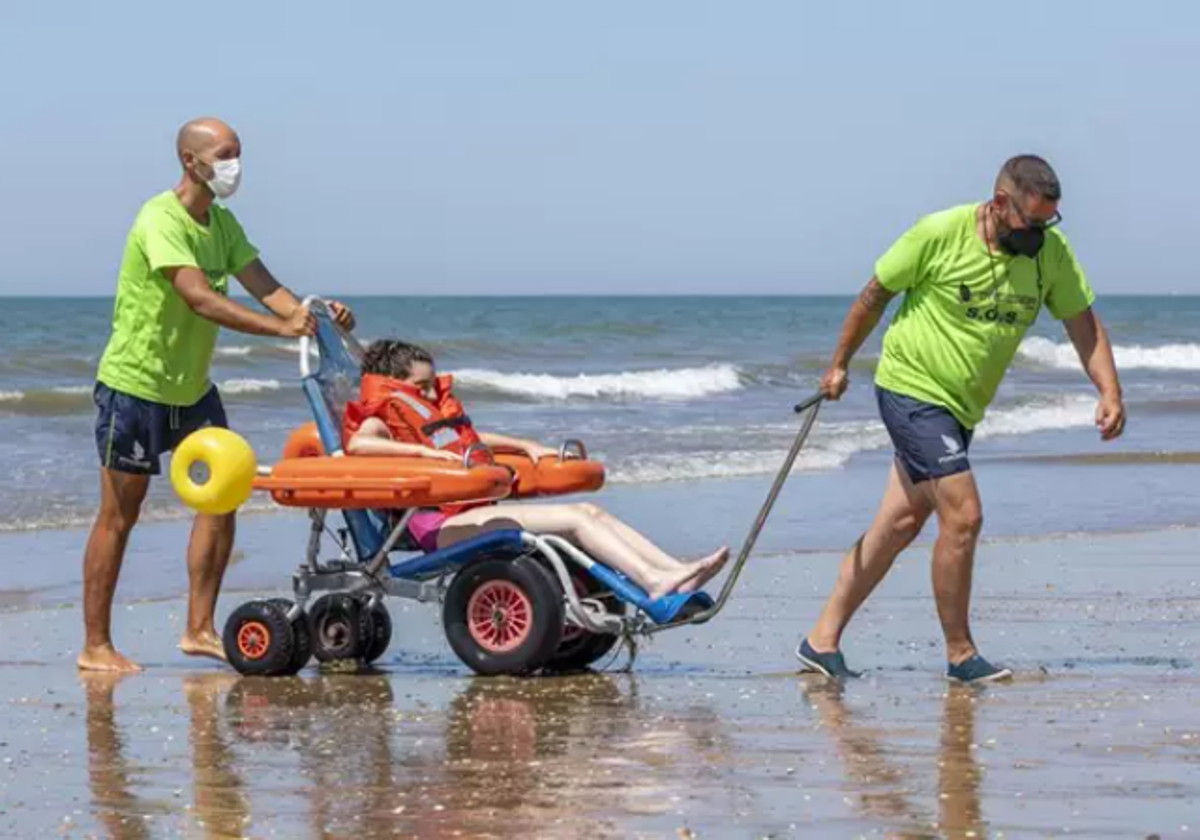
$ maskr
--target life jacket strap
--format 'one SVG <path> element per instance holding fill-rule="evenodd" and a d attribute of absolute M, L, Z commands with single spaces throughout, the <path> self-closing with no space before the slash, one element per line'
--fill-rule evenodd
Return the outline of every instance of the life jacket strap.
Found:
<path fill-rule="evenodd" d="M 471 421 L 466 415 L 452 418 L 445 418 L 425 424 L 420 431 L 427 436 L 432 437 L 439 431 L 446 429 L 452 429 L 456 430 L 462 427 L 470 425 Z"/>

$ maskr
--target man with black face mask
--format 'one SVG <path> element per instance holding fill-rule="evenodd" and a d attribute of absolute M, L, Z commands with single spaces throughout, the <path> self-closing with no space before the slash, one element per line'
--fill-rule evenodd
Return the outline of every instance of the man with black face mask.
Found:
<path fill-rule="evenodd" d="M 850 359 L 882 318 L 889 301 L 903 291 L 904 303 L 887 332 L 875 381 L 880 414 L 896 450 L 886 493 L 873 523 L 845 558 L 838 581 L 813 630 L 800 643 L 796 654 L 806 668 L 836 678 L 852 676 L 838 647 L 850 619 L 935 511 L 940 529 L 933 553 L 933 587 L 947 649 L 949 678 L 967 683 L 1009 678 L 1010 670 L 992 665 L 979 654 L 969 629 L 969 604 L 974 554 L 982 523 L 982 505 L 967 456 L 974 429 L 982 419 L 1025 334 L 1045 306 L 1064 326 L 1100 396 L 1095 420 L 1103 440 L 1114 440 L 1124 431 L 1125 409 L 1110 342 L 1092 306 L 1095 297 L 1058 224 L 1061 186 L 1052 168 L 1043 159 L 1027 154 L 1009 160 L 1000 172 L 990 201 L 950 209 L 921 219 L 878 260 L 874 275 L 848 313 L 830 368 L 820 382 L 823 393 L 835 401 L 847 390 Z"/>

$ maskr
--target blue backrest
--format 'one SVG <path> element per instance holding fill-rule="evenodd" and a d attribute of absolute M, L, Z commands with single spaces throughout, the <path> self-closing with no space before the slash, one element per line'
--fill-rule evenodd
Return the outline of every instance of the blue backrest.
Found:
<path fill-rule="evenodd" d="M 319 355 L 315 370 L 311 370 L 311 359 L 302 359 L 302 371 L 307 363 L 310 372 L 302 378 L 302 387 L 312 411 L 325 452 L 335 456 L 343 455 L 342 429 L 347 402 L 356 397 L 360 390 L 362 349 L 357 340 L 336 325 L 328 308 L 322 301 L 314 299 L 308 302 L 317 322 L 316 345 Z M 360 560 L 365 560 L 377 553 L 384 543 L 382 529 L 367 511 L 346 509 L 343 514 Z"/>

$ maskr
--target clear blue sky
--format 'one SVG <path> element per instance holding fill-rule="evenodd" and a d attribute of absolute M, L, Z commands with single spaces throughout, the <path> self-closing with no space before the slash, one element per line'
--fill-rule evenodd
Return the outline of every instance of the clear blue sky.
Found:
<path fill-rule="evenodd" d="M 0 187 L 0 293 L 111 294 L 127 228 L 142 200 L 175 183 L 174 132 L 186 118 L 210 113 L 228 119 L 244 137 L 246 178 L 232 206 L 279 277 L 299 290 L 332 293 L 850 293 L 867 280 L 877 253 L 920 214 L 986 196 L 997 167 L 1011 153 L 1034 151 L 1049 157 L 1064 181 L 1066 229 L 1100 292 L 1189 292 L 1198 290 L 1193 245 L 1200 233 L 1194 196 L 1200 173 L 1200 3 L 1179 2 L 722 2 L 297 2 L 37 2 L 7 3 L 0 28 Z"/>

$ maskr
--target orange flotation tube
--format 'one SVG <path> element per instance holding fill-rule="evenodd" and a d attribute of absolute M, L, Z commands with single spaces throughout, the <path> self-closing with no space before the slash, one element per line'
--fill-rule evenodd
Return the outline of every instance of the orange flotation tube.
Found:
<path fill-rule="evenodd" d="M 512 469 L 515 477 L 510 498 L 527 498 L 543 496 L 554 496 L 599 490 L 605 482 L 605 468 L 599 462 L 588 460 L 581 447 L 580 453 L 584 457 L 567 457 L 557 456 L 545 457 L 535 462 L 524 453 L 504 450 L 494 451 L 495 463 Z"/>
<path fill-rule="evenodd" d="M 356 509 L 424 507 L 460 502 L 500 500 L 510 495 L 512 478 L 508 469 L 495 465 L 474 465 L 468 468 L 448 462 L 423 458 L 314 456 L 281 460 L 272 470 L 270 476 L 261 476 L 253 482 L 256 489 L 269 491 L 277 504 L 290 507 Z"/>
<path fill-rule="evenodd" d="M 318 429 L 315 422 L 308 422 L 294 430 L 289 436 L 284 447 L 282 458 L 288 459 L 325 456 L 325 451 L 320 439 Z"/>
<path fill-rule="evenodd" d="M 295 430 L 284 445 L 283 458 L 272 470 L 270 475 L 256 478 L 254 488 L 269 491 L 277 504 L 291 507 L 357 509 L 423 507 L 462 502 L 499 500 L 508 496 L 512 488 L 512 474 L 506 467 L 478 463 L 469 468 L 450 462 L 424 458 L 355 456 L 326 457 L 315 424 L 310 422 Z"/>
<path fill-rule="evenodd" d="M 536 463 L 522 452 L 500 449 L 493 452 L 496 466 L 511 478 L 508 498 L 526 498 L 552 496 L 595 491 L 602 487 L 606 479 L 604 465 L 587 459 L 586 450 L 578 442 L 569 442 L 558 457 L 542 458 Z M 274 469 L 273 476 L 292 475 L 308 477 L 324 473 L 324 467 L 317 468 L 315 473 L 288 464 L 292 460 L 320 458 L 324 462 L 334 461 L 355 463 L 373 461 L 392 463 L 401 462 L 413 465 L 411 472 L 405 473 L 415 479 L 423 475 L 432 475 L 434 470 L 462 471 L 451 464 L 430 459 L 410 458 L 366 458 L 359 456 L 327 460 L 315 423 L 310 422 L 298 428 L 289 436 L 283 451 L 283 462 Z M 364 507 L 406 506 L 501 498 L 505 496 L 480 495 L 447 498 L 443 501 L 413 501 L 407 496 L 403 506 L 395 500 L 358 505 Z M 295 506 L 351 506 L 344 504 L 307 505 L 301 501 L 283 501 L 276 495 L 277 503 Z M 484 469 L 484 465 L 474 465 L 469 473 Z M 329 496 L 331 500 L 344 502 L 344 496 Z M 325 499 L 325 493 L 310 498 Z"/>

